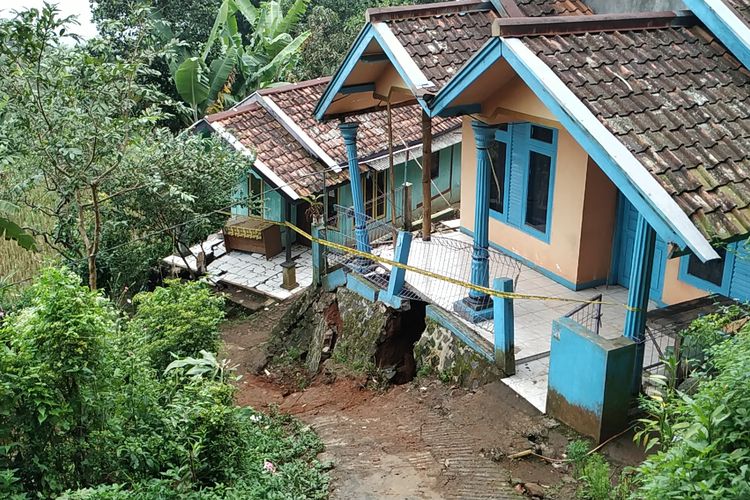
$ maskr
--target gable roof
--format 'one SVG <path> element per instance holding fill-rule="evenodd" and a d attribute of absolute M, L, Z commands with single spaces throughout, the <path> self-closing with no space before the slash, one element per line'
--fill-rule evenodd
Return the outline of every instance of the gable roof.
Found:
<path fill-rule="evenodd" d="M 750 68 L 750 0 L 684 0 L 686 4 L 700 19 L 745 66 Z"/>
<path fill-rule="evenodd" d="M 656 179 L 707 239 L 729 239 L 750 234 L 750 74 L 714 37 L 698 26 L 686 27 L 673 26 L 659 29 L 605 32 L 592 32 L 518 37 L 521 42 L 539 57 Z"/>
<path fill-rule="evenodd" d="M 354 73 L 360 63 L 373 66 L 376 55 L 383 55 L 380 63 L 384 69 L 389 63 L 393 65 L 404 82 L 412 93 L 411 100 L 437 93 L 457 72 L 465 62 L 491 38 L 491 30 L 493 21 L 504 16 L 542 16 L 591 14 L 591 10 L 580 0 L 496 0 L 492 2 L 477 0 L 459 0 L 448 2 L 413 6 L 372 9 L 367 10 L 367 24 L 347 55 L 315 110 L 316 119 L 331 118 L 325 114 L 335 98 L 348 86 L 375 82 L 360 82 L 360 78 Z M 371 93 L 375 89 L 362 87 L 362 93 Z M 368 109 L 363 105 L 355 108 L 359 111 Z"/>
<path fill-rule="evenodd" d="M 348 181 L 348 175 L 342 167 L 347 164 L 346 150 L 336 123 L 318 123 L 312 115 L 312 109 L 329 80 L 328 77 L 258 91 L 230 110 L 205 117 L 204 121 L 223 138 L 242 153 L 255 156 L 255 169 L 293 201 L 323 191 L 323 171 L 328 187 Z M 361 168 L 367 169 L 367 159 L 379 157 L 387 153 L 387 116 L 385 112 L 375 112 L 359 116 L 358 153 Z M 394 136 L 394 149 L 397 153 L 421 141 L 421 109 L 416 105 L 393 108 Z M 441 137 L 460 127 L 460 118 L 440 118 L 433 121 L 433 132 L 436 137 Z"/>
<path fill-rule="evenodd" d="M 433 114 L 446 109 L 464 92 L 471 93 L 472 85 L 497 64 L 509 66 L 540 99 L 664 239 L 691 250 L 704 261 L 719 257 L 707 241 L 739 239 L 750 232 L 750 100 L 750 73 L 720 42 L 698 25 L 695 17 L 671 13 L 589 16 L 551 19 L 504 19 L 496 21 L 493 30 L 497 38 L 487 43 L 431 102 Z"/>

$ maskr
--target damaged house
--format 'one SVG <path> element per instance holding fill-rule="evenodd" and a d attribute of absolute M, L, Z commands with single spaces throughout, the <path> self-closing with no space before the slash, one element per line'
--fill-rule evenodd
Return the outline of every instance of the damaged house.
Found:
<path fill-rule="evenodd" d="M 371 9 L 361 33 L 314 108 L 315 117 L 323 123 L 342 119 L 341 136 L 357 144 L 362 134 L 361 114 L 391 106 L 417 106 L 435 122 L 459 116 L 462 121 L 460 230 L 449 237 L 468 244 L 466 280 L 473 285 L 464 298 L 443 300 L 424 276 L 407 271 L 404 283 L 426 299 L 435 319 L 458 338 L 501 365 L 510 385 L 535 405 L 600 440 L 622 428 L 632 396 L 641 390 L 641 372 L 670 345 L 650 342 L 648 327 L 651 317 L 668 318 L 721 301 L 750 299 L 750 261 L 746 246 L 750 225 L 750 6 L 746 0 L 686 0 L 691 11 L 597 15 L 581 1 L 465 0 L 420 6 Z M 445 276 L 438 263 L 419 257 L 426 243 L 416 240 L 390 255 L 397 261 Z M 521 276 L 510 276 L 492 265 L 494 253 L 518 262 Z M 506 298 L 482 291 L 497 286 L 516 295 L 508 310 Z M 371 251 L 368 241 L 358 242 L 359 251 Z M 395 289 L 373 291 L 389 299 Z M 572 311 L 572 300 L 583 304 Z"/>

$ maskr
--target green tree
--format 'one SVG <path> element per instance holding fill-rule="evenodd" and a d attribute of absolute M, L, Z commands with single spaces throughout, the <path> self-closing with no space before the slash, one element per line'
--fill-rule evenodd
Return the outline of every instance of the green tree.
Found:
<path fill-rule="evenodd" d="M 14 241 L 22 248 L 28 250 L 34 250 L 36 245 L 34 238 L 25 231 L 17 224 L 11 220 L 10 216 L 18 212 L 18 207 L 9 202 L 0 199 L 0 236 L 7 240 Z"/>
<path fill-rule="evenodd" d="M 313 0 L 307 14 L 297 26 L 296 32 L 309 32 L 310 36 L 307 43 L 303 47 L 299 65 L 294 71 L 298 79 L 309 79 L 332 75 L 338 67 L 365 23 L 365 10 L 371 8 L 401 5 L 431 3 L 438 0 L 350 0 L 346 1 L 332 0 Z M 292 0 L 285 0 L 288 4 Z"/>
<path fill-rule="evenodd" d="M 58 18 L 54 9 L 48 6 L 41 11 L 29 10 L 0 25 L 0 103 L 0 150 L 7 152 L 2 163 L 3 177 L 10 180 L 6 198 L 47 216 L 53 229 L 30 228 L 74 266 L 84 262 L 90 288 L 97 289 L 100 272 L 98 261 L 107 233 L 122 238 L 111 245 L 157 237 L 159 242 L 182 243 L 182 236 L 194 237 L 207 230 L 207 221 L 218 225 L 218 216 L 197 218 L 201 231 L 188 231 L 199 213 L 229 206 L 233 186 L 249 165 L 215 139 L 189 134 L 176 136 L 158 125 L 168 116 L 162 107 L 170 101 L 152 84 L 143 83 L 142 77 L 154 74 L 149 65 L 164 54 L 154 48 L 161 44 L 148 10 L 136 10 L 128 23 L 112 23 L 105 36 L 72 46 L 59 43 L 70 22 Z M 123 55 L 112 48 L 124 42 L 131 48 Z M 124 27 L 135 25 L 141 28 L 129 31 Z M 108 275 L 119 275 L 118 270 L 110 269 Z"/>
<path fill-rule="evenodd" d="M 193 119 L 197 119 L 205 114 L 220 111 L 227 105 L 233 105 L 257 89 L 278 83 L 291 75 L 290 71 L 296 63 L 299 51 L 309 34 L 304 31 L 293 38 L 289 33 L 305 13 L 309 0 L 295 0 L 284 15 L 278 1 L 272 0 L 263 3 L 257 8 L 248 0 L 223 0 L 216 17 L 211 31 L 199 54 L 183 49 L 174 51 L 170 61 L 170 67 L 178 93 L 193 111 Z M 250 25 L 248 36 L 244 38 L 237 27 L 241 17 Z M 212 56 L 217 43 L 219 50 Z"/>
<path fill-rule="evenodd" d="M 132 12 L 145 6 L 150 8 L 153 13 L 168 24 L 177 39 L 183 42 L 193 50 L 198 50 L 205 42 L 210 34 L 215 16 L 223 0 L 90 0 L 93 19 L 100 30 L 107 30 L 113 21 L 130 24 Z"/>

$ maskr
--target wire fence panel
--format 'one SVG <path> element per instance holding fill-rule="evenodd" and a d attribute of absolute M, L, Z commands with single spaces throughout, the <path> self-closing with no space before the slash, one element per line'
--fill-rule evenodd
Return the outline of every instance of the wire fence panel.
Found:
<path fill-rule="evenodd" d="M 590 303 L 586 304 L 581 304 L 564 316 L 569 318 L 599 336 L 602 322 L 602 303 L 603 295 L 599 294 L 590 299 Z"/>

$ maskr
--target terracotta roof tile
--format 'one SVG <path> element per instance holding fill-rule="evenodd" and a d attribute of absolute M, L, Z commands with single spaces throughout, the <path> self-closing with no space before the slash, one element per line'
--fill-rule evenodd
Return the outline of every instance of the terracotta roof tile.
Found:
<path fill-rule="evenodd" d="M 746 23 L 750 25 L 750 0 L 725 0 L 727 4 L 731 6 L 743 19 Z"/>
<path fill-rule="evenodd" d="M 221 124 L 238 140 L 246 147 L 256 153 L 258 159 L 277 175 L 299 195 L 306 196 L 322 191 L 323 179 L 323 172 L 326 171 L 326 184 L 333 185 L 343 182 L 346 178 L 346 174 L 333 172 L 308 153 L 274 117 L 258 104 L 254 103 L 245 107 L 237 113 L 231 113 L 213 122 Z"/>
<path fill-rule="evenodd" d="M 322 177 L 314 174 L 326 170 L 326 183 L 333 186 L 349 179 L 345 169 L 340 173 L 335 173 L 314 157 L 269 113 L 258 103 L 241 105 L 234 111 L 230 111 L 207 117 L 210 123 L 219 123 L 227 129 L 246 147 L 256 152 L 258 159 L 303 197 L 322 190 Z M 270 99 L 316 142 L 329 155 L 340 165 L 345 165 L 347 161 L 346 151 L 336 121 L 318 123 L 313 116 L 313 109 L 329 80 L 325 78 L 317 80 L 263 90 L 259 92 L 265 99 Z M 387 116 L 384 111 L 364 114 L 356 117 L 360 124 L 358 139 L 358 155 L 363 162 L 369 158 L 387 153 Z M 393 109 L 395 150 L 403 149 L 404 143 L 411 145 L 421 140 L 421 108 L 417 105 Z M 438 135 L 460 128 L 461 118 L 435 118 L 433 122 L 433 134 Z"/>
<path fill-rule="evenodd" d="M 711 36 L 699 27 L 674 27 L 649 30 L 633 30 L 625 32 L 598 32 L 521 37 L 526 45 L 538 55 L 587 106 L 630 150 L 672 196 L 708 239 L 727 239 L 750 233 L 750 74 Z"/>
<path fill-rule="evenodd" d="M 582 2 L 574 0 L 516 0 L 516 3 L 525 16 L 532 17 L 541 17 L 565 15 L 575 15 L 592 14 L 591 9 Z"/>
<path fill-rule="evenodd" d="M 500 16 L 489 5 L 487 8 L 457 12 L 451 9 L 441 14 L 419 15 L 421 11 L 415 10 L 412 16 L 407 12 L 402 13 L 400 18 L 387 21 L 388 26 L 424 74 L 435 86 L 431 91 L 436 92 L 446 84 L 471 57 L 479 49 L 491 38 L 492 22 Z M 516 2 L 522 14 L 530 17 L 591 14 L 591 10 L 580 0 L 521 0 Z"/>
<path fill-rule="evenodd" d="M 324 91 L 329 80 L 325 79 L 313 85 L 297 86 L 290 86 L 283 89 L 262 91 L 263 95 L 271 99 L 320 145 L 323 150 L 342 166 L 347 160 L 344 144 L 335 121 L 320 123 L 313 116 L 315 105 Z M 387 115 L 383 110 L 359 115 L 355 118 L 360 124 L 358 135 L 358 155 L 362 160 L 387 152 Z M 411 144 L 421 140 L 421 108 L 417 105 L 393 108 L 394 138 L 395 148 L 403 147 L 404 143 Z M 434 118 L 433 123 L 433 134 L 438 135 L 455 129 L 460 126 L 461 118 Z"/>

